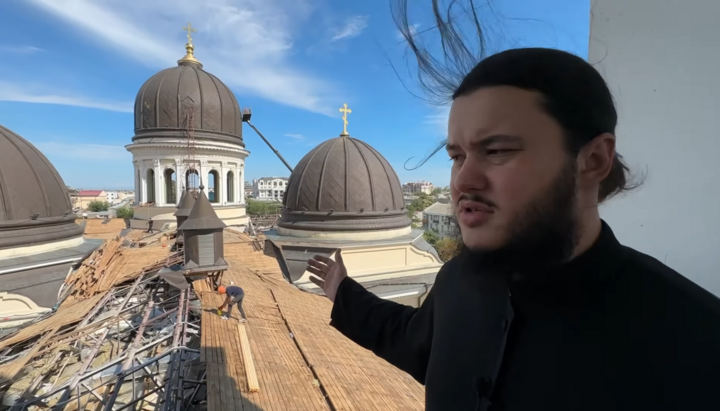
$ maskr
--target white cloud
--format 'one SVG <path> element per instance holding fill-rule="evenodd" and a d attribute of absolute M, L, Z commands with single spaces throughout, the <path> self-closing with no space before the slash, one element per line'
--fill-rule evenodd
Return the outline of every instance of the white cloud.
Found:
<path fill-rule="evenodd" d="M 300 140 L 305 140 L 305 138 L 303 135 L 299 134 L 284 134 L 284 136 L 288 137 L 295 140 L 302 141 Z"/>
<path fill-rule="evenodd" d="M 337 41 L 342 39 L 346 39 L 353 38 L 359 36 L 368 25 L 368 16 L 356 16 L 349 19 L 344 26 L 336 31 L 332 38 L 332 41 Z"/>
<path fill-rule="evenodd" d="M 423 123 L 428 125 L 433 126 L 436 132 L 446 136 L 448 131 L 448 125 L 450 107 L 446 107 L 439 110 L 432 114 L 426 116 Z"/>
<path fill-rule="evenodd" d="M 412 37 L 416 36 L 418 32 L 418 29 L 420 25 L 416 23 L 409 26 L 409 30 Z M 402 32 L 398 31 L 397 36 L 399 40 L 406 41 L 406 40 Z"/>
<path fill-rule="evenodd" d="M 27 54 L 32 54 L 40 52 L 44 52 L 45 50 L 40 48 L 28 45 L 21 46 L 13 45 L 0 45 L 0 53 Z"/>
<path fill-rule="evenodd" d="M 132 164 L 132 155 L 122 146 L 92 144 L 70 143 L 58 141 L 47 141 L 43 142 L 35 142 L 34 144 L 42 152 L 52 160 L 54 158 L 63 158 L 77 160 L 81 160 L 87 162 L 100 162 L 104 163 L 108 162 L 128 164 Z"/>
<path fill-rule="evenodd" d="M 0 81 L 0 101 L 7 101 L 33 103 L 52 104 L 73 106 L 106 110 L 111 111 L 133 113 L 134 102 L 118 102 L 97 100 L 90 98 L 71 94 L 56 90 L 50 91 L 44 86 L 32 84 L 27 84 L 19 85 L 15 83 Z"/>
<path fill-rule="evenodd" d="M 255 95 L 280 103 L 324 114 L 334 114 L 334 110 L 324 105 L 334 88 L 324 80 L 294 69 L 289 59 L 293 45 L 293 31 L 311 16 L 312 8 L 309 0 L 208 0 L 201 2 L 194 0 L 164 0 L 144 1 L 108 0 L 101 2 L 94 0 L 28 0 L 33 4 L 88 34 L 88 38 L 100 45 L 156 69 L 172 66 L 184 53 L 185 34 L 181 29 L 190 20 L 199 32 L 193 34 L 196 56 L 207 69 L 237 91 Z"/>

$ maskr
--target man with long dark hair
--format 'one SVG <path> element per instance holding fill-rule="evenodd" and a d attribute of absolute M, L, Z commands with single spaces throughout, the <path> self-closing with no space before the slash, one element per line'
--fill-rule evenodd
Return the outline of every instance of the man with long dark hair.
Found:
<path fill-rule="evenodd" d="M 600 74 L 582 58 L 557 50 L 534 48 L 509 50 L 472 62 L 470 50 L 433 0 L 434 10 L 450 70 L 446 70 L 417 43 L 407 22 L 405 1 L 400 1 L 398 23 L 418 60 L 422 82 L 436 96 L 450 90 L 452 102 L 446 148 L 452 162 L 451 191 L 464 246 L 461 254 L 444 265 L 426 301 L 416 309 L 378 298 L 349 277 L 339 250 L 334 261 L 319 255 L 308 261 L 308 270 L 317 276 L 314 280 L 334 303 L 331 324 L 347 337 L 407 372 L 426 386 L 426 410 L 478 410 L 707 410 L 720 408 L 716 392 L 720 383 L 720 300 L 655 259 L 618 243 L 610 227 L 600 218 L 598 205 L 616 194 L 634 188 L 616 146 L 617 113 L 610 91 Z M 479 36 L 482 31 L 472 3 L 470 8 Z"/>

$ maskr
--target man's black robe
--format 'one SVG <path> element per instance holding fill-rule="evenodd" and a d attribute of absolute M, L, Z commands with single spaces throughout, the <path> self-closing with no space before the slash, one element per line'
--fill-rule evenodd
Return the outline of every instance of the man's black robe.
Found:
<path fill-rule="evenodd" d="M 720 410 L 720 300 L 692 282 L 653 258 L 621 245 L 605 222 L 597 241 L 588 251 L 552 272 L 518 278 L 481 272 L 457 257 L 443 266 L 429 295 L 421 307 L 416 309 L 378 298 L 349 277 L 341 282 L 332 312 L 332 325 L 346 336 L 411 375 L 426 386 L 426 409 L 432 411 L 493 410 L 521 411 L 596 410 L 660 411 L 665 410 Z"/>

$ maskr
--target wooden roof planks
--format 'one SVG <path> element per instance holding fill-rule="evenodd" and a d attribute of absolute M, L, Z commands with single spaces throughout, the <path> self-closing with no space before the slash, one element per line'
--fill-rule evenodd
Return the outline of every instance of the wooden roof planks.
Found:
<path fill-rule="evenodd" d="M 144 250 L 126 249 L 122 247 L 123 238 L 117 237 L 107 241 L 87 258 L 76 271 L 71 274 L 65 281 L 65 287 L 72 287 L 71 295 L 63 304 L 72 304 L 78 301 L 107 291 L 111 288 L 126 281 L 130 281 L 144 273 L 159 269 L 164 266 L 181 262 L 182 257 L 178 254 L 169 254 L 169 248 L 163 247 Z M 133 258 L 128 258 L 129 254 Z"/>
<path fill-rule="evenodd" d="M 203 310 L 201 326 L 201 358 L 207 365 L 208 406 L 217 410 L 350 410 L 364 411 L 379 410 L 424 410 L 424 388 L 411 377 L 368 351 L 356 345 L 328 325 L 332 303 L 324 297 L 302 291 L 285 281 L 275 260 L 253 249 L 252 242 L 239 242 L 226 245 L 225 257 L 231 266 L 222 279 L 225 284 L 234 283 L 245 290 L 243 306 L 249 321 L 243 325 L 252 355 L 252 368 L 245 356 L 243 338 L 237 327 L 238 311 L 234 308 L 232 320 L 224 321 L 213 310 L 223 302 L 221 296 L 208 289 L 204 281 L 195 281 L 193 285 L 202 302 Z M 254 392 L 249 388 L 255 384 L 247 374 L 251 369 L 256 372 L 258 391 Z"/>

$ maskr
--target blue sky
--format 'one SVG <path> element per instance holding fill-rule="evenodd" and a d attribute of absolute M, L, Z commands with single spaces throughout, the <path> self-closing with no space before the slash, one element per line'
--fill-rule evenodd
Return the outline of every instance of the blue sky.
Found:
<path fill-rule="evenodd" d="M 402 166 L 410 156 L 419 158 L 444 138 L 448 110 L 431 106 L 407 92 L 392 70 L 392 61 L 411 88 L 415 85 L 408 72 L 414 66 L 403 59 L 408 55 L 390 16 L 389 0 L 367 0 L 360 2 L 317 0 L 5 0 L 0 3 L 0 22 L 4 28 L 0 43 L 0 123 L 31 141 L 52 161 L 69 186 L 92 189 L 133 188 L 131 156 L 124 148 L 133 135 L 132 111 L 135 94 L 145 80 L 163 68 L 173 66 L 184 54 L 185 33 L 182 28 L 189 20 L 198 31 L 193 35 L 197 58 L 236 93 L 240 105 L 253 107 L 253 122 L 293 166 L 314 146 L 342 132 L 339 108 L 346 102 L 352 110 L 348 128 L 350 134 L 371 144 L 390 161 L 403 182 L 426 180 L 445 187 L 449 179 L 449 163 L 442 152 L 418 170 L 407 171 Z M 586 57 L 589 28 L 589 0 L 492 0 L 493 12 L 484 16 L 492 30 L 490 40 L 494 49 L 529 46 L 554 47 Z M 247 178 L 288 174 L 287 170 L 249 126 L 242 131 L 250 154 L 246 162 Z M 421 31 L 430 27 L 429 0 L 409 1 L 416 5 L 410 21 Z"/>

